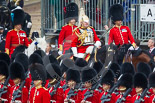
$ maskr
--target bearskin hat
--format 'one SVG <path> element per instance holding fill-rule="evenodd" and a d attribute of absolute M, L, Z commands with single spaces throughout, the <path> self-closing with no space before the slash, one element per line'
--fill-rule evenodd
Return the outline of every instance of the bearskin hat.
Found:
<path fill-rule="evenodd" d="M 83 71 L 82 72 L 82 82 L 84 82 L 92 80 L 97 74 L 96 70 L 92 68 L 88 67 L 85 67 Z"/>
<path fill-rule="evenodd" d="M 111 85 L 111 88 L 114 84 L 114 76 L 115 76 L 112 70 L 107 70 L 106 74 L 101 78 L 101 85 L 106 84 Z"/>
<path fill-rule="evenodd" d="M 97 72 L 98 74 L 100 72 L 103 66 L 103 63 L 100 61 L 98 61 L 94 63 L 93 67 Z"/>
<path fill-rule="evenodd" d="M 0 53 L 0 60 L 1 60 L 5 61 L 8 65 L 9 67 L 10 63 L 10 58 L 8 54 L 4 53 Z"/>
<path fill-rule="evenodd" d="M 119 4 L 114 4 L 116 5 L 112 5 L 110 8 L 109 14 L 109 18 L 110 16 L 114 24 L 115 21 L 119 21 L 119 20 L 123 21 L 123 6 Z"/>
<path fill-rule="evenodd" d="M 65 18 L 66 20 L 64 21 L 68 22 L 72 19 L 75 19 L 77 22 L 78 18 L 78 7 L 76 3 L 71 3 L 67 5 L 66 9 Z"/>
<path fill-rule="evenodd" d="M 35 53 L 34 53 L 30 55 L 29 60 L 29 65 L 36 63 L 44 64 L 43 63 L 42 58 L 40 57 L 41 56 Z"/>
<path fill-rule="evenodd" d="M 24 68 L 21 63 L 17 62 L 15 62 L 11 64 L 10 63 L 9 72 L 10 77 L 13 81 L 13 79 L 19 78 L 23 80 L 24 80 L 26 76 L 25 77 L 25 72 Z"/>
<path fill-rule="evenodd" d="M 42 50 L 36 50 L 33 52 L 41 56 L 42 59 L 46 54 L 43 50 Z"/>
<path fill-rule="evenodd" d="M 74 62 L 70 59 L 67 58 L 63 60 L 60 66 L 62 73 L 62 74 L 67 71 L 70 67 L 74 67 Z"/>
<path fill-rule="evenodd" d="M 47 75 L 47 79 L 53 79 L 54 78 L 58 80 L 59 81 L 62 75 L 61 72 L 59 65 L 50 63 L 46 66 Z"/>
<path fill-rule="evenodd" d="M 127 74 L 123 74 L 121 78 L 120 77 L 119 86 L 125 86 L 128 90 L 128 88 L 132 88 L 133 82 L 133 76 L 131 74 L 125 73 Z"/>
<path fill-rule="evenodd" d="M 17 7 L 13 10 L 11 14 L 12 18 L 12 22 L 14 26 L 19 24 L 23 25 L 25 16 L 24 13 L 24 12 L 21 7 L 17 6 L 19 7 Z"/>
<path fill-rule="evenodd" d="M 142 73 L 136 73 L 134 77 L 134 87 L 142 87 L 143 89 L 147 88 L 147 85 L 148 83 L 146 75 Z"/>
<path fill-rule="evenodd" d="M 7 79 L 9 72 L 8 65 L 5 61 L 1 60 L 0 61 L 0 74 L 4 75 L 4 77 L 5 75 Z"/>
<path fill-rule="evenodd" d="M 31 77 L 33 81 L 36 80 L 42 80 L 44 84 L 45 82 L 47 77 L 46 73 L 46 69 L 45 68 L 42 64 L 36 63 L 34 65 L 33 63 L 30 67 L 30 69 Z"/>
<path fill-rule="evenodd" d="M 149 87 L 155 87 L 155 72 L 152 72 L 149 77 Z"/>
<path fill-rule="evenodd" d="M 118 79 L 120 75 L 120 66 L 116 63 L 112 63 L 109 68 L 110 69 L 114 72 L 115 76 L 115 78 L 117 78 Z"/>
<path fill-rule="evenodd" d="M 23 53 L 27 47 L 24 45 L 20 45 L 16 47 L 13 53 L 12 55 L 11 53 L 11 62 L 13 62 L 15 58 L 18 53 Z"/>
<path fill-rule="evenodd" d="M 135 73 L 135 71 L 133 65 L 131 63 L 125 62 L 127 63 L 122 64 L 121 69 L 121 74 L 130 73 L 132 75 L 136 74 Z"/>
<path fill-rule="evenodd" d="M 55 63 L 59 65 L 59 63 L 56 58 L 52 55 L 49 56 L 50 63 Z"/>
<path fill-rule="evenodd" d="M 89 64 L 82 58 L 77 58 L 75 61 L 75 67 L 79 69 L 80 70 L 81 70 L 86 66 Z"/>
<path fill-rule="evenodd" d="M 67 81 L 72 80 L 76 82 L 76 83 L 80 83 L 80 74 L 78 70 L 76 70 L 72 67 L 67 70 L 67 75 L 66 79 Z"/>
<path fill-rule="evenodd" d="M 26 73 L 28 70 L 28 64 L 29 66 L 28 60 L 28 56 L 25 55 L 27 54 L 22 53 L 18 53 L 15 58 L 15 62 L 18 62 L 22 64 Z"/>
<path fill-rule="evenodd" d="M 144 73 L 148 79 L 150 72 L 151 74 L 151 69 L 149 65 L 143 62 L 139 62 L 141 63 L 138 63 L 137 68 L 137 72 Z"/>

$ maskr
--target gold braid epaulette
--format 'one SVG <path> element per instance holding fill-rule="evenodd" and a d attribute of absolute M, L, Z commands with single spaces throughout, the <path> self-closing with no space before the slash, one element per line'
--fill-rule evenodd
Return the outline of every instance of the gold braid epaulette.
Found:
<path fill-rule="evenodd" d="M 82 46 L 84 43 L 86 36 L 88 36 L 87 32 L 85 32 L 81 34 L 81 33 L 76 30 L 81 28 L 80 27 L 76 27 L 78 28 L 74 29 L 73 34 L 74 32 L 77 36 L 79 41 L 80 39 L 81 43 L 81 44 L 76 47 L 78 47 Z"/>

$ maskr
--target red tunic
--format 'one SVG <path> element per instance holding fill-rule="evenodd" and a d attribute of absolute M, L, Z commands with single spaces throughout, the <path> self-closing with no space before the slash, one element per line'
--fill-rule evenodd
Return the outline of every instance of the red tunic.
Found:
<path fill-rule="evenodd" d="M 105 103 L 115 103 L 116 94 L 112 93 L 111 96 L 111 98 L 106 98 L 109 99 L 111 100 L 107 102 L 103 102 Z M 100 103 L 102 102 L 101 99 L 103 95 L 107 95 L 108 92 L 104 92 L 104 91 L 100 93 Z"/>
<path fill-rule="evenodd" d="M 29 101 L 29 103 L 50 103 L 50 98 L 51 98 L 49 93 L 48 90 L 43 87 L 44 88 L 35 89 L 37 88 L 33 87 L 30 92 Z"/>
<path fill-rule="evenodd" d="M 65 84 L 66 86 L 66 80 L 65 79 L 60 81 L 60 85 L 62 88 Z"/>
<path fill-rule="evenodd" d="M 132 101 L 132 97 L 133 96 L 129 95 L 124 99 L 126 100 L 122 103 L 131 103 Z M 123 95 L 121 94 L 120 94 L 115 97 L 115 101 L 116 103 L 119 98 L 122 98 Z"/>
<path fill-rule="evenodd" d="M 72 38 L 72 34 L 73 30 L 78 26 L 73 25 L 75 26 L 65 25 L 67 26 L 63 26 L 61 31 L 59 35 L 58 44 L 58 49 L 60 45 L 63 45 L 63 53 L 64 55 L 65 51 L 70 49 L 71 47 Z M 63 44 L 64 42 L 64 46 Z"/>
<path fill-rule="evenodd" d="M 108 44 L 110 45 L 114 40 L 115 44 L 115 45 L 119 45 L 120 44 L 121 45 L 130 43 L 128 41 L 129 39 L 131 44 L 135 43 L 134 39 L 131 33 L 129 28 L 127 27 L 129 26 L 121 26 L 120 29 L 118 27 L 114 27 L 110 30 Z"/>
<path fill-rule="evenodd" d="M 74 96 L 70 96 L 72 97 L 70 99 L 75 101 L 75 103 L 81 103 L 82 99 L 82 91 L 80 90 L 73 92 L 78 94 Z M 64 94 L 66 95 L 64 97 L 66 100 L 67 96 L 67 95 L 70 90 L 70 88 L 66 89 Z"/>
<path fill-rule="evenodd" d="M 29 76 L 25 79 L 25 85 L 29 91 L 31 85 L 32 79 L 31 78 L 31 74 L 29 72 Z"/>
<path fill-rule="evenodd" d="M 57 89 L 55 93 L 51 98 L 52 101 L 56 101 L 51 103 L 63 103 L 64 101 L 64 93 L 62 88 L 60 87 L 58 88 Z M 49 93 L 53 93 L 52 92 L 54 88 L 55 87 L 51 87 L 48 89 Z"/>
<path fill-rule="evenodd" d="M 138 94 L 134 95 L 132 99 L 132 103 L 135 103 L 136 99 L 139 99 L 140 97 L 140 95 L 136 95 Z M 148 100 L 148 98 L 146 97 L 144 97 L 144 102 L 141 103 L 149 103 Z M 151 103 L 152 103 L 152 102 L 151 101 Z"/>
<path fill-rule="evenodd" d="M 22 30 L 19 31 L 19 35 L 18 35 L 16 30 L 12 29 L 14 30 L 12 30 L 7 33 L 5 46 L 5 50 L 8 49 L 9 49 L 9 55 L 11 55 L 16 47 L 17 46 L 11 46 L 15 44 L 17 45 L 18 44 L 24 45 L 28 47 L 29 42 L 28 41 L 26 33 Z"/>
<path fill-rule="evenodd" d="M 1 96 L 1 100 L 5 102 L 3 103 L 9 103 L 9 94 L 10 86 L 8 84 L 7 89 L 4 89 L 8 91 L 7 92 Z M 0 84 L 0 88 L 2 89 L 3 88 L 3 84 Z"/>
<path fill-rule="evenodd" d="M 152 95 L 148 98 L 148 103 L 155 103 L 154 101 L 155 99 L 155 95 L 154 94 Z"/>
<path fill-rule="evenodd" d="M 28 101 L 28 90 L 25 86 L 22 88 L 22 92 L 21 97 L 15 99 L 15 103 L 17 101 L 21 101 L 23 103 L 27 103 Z M 13 93 L 21 86 L 17 85 L 19 86 L 14 86 L 10 88 L 10 92 L 9 95 L 10 93 L 9 99 L 9 103 L 11 103 L 11 102 L 13 98 Z"/>
<path fill-rule="evenodd" d="M 94 89 L 93 96 L 86 99 L 86 101 L 93 103 L 100 103 L 100 95 L 99 91 L 95 90 Z M 84 95 L 87 91 L 91 91 L 87 89 L 85 89 L 84 91 L 83 89 L 82 95 L 83 93 L 82 97 L 82 101 L 83 100 L 85 96 Z"/>
<path fill-rule="evenodd" d="M 83 45 L 79 47 L 76 46 L 78 46 L 82 43 L 81 42 L 76 34 L 76 33 L 80 34 L 80 30 L 78 27 L 77 31 L 76 29 L 74 33 L 73 31 L 73 38 L 74 38 L 72 42 L 72 46 L 71 44 L 72 47 L 77 47 L 77 53 L 85 53 L 87 48 L 90 46 L 93 46 L 91 45 Z M 94 36 L 93 38 L 94 42 L 93 45 L 96 41 L 100 41 L 100 40 L 97 36 L 96 32 L 95 32 L 94 28 L 90 27 L 93 32 Z"/>

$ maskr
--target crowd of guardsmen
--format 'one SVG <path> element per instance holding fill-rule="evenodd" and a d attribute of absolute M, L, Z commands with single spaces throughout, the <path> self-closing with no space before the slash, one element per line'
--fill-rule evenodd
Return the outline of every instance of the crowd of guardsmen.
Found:
<path fill-rule="evenodd" d="M 4 53 L 0 53 L 0 100 L 6 103 L 15 103 L 13 102 L 30 103 L 130 103 L 154 103 L 155 99 L 155 73 L 153 72 L 148 64 L 141 62 L 137 65 L 137 72 L 131 63 L 125 63 L 120 66 L 116 63 L 112 63 L 106 71 L 103 64 L 99 61 L 97 62 L 93 62 L 93 66 L 90 66 L 85 60 L 81 58 L 77 58 L 76 60 L 69 59 L 62 57 L 66 59 L 61 59 L 61 63 L 52 55 L 47 55 L 41 50 L 36 50 L 29 58 L 23 53 L 18 53 L 15 58 L 10 60 L 9 54 Z"/>

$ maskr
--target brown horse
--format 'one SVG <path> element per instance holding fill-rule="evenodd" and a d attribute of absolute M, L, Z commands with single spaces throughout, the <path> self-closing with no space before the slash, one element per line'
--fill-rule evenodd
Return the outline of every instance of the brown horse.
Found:
<path fill-rule="evenodd" d="M 128 51 L 129 52 L 125 55 L 124 60 L 124 62 L 129 62 L 133 64 L 135 68 L 135 71 L 137 71 L 137 67 L 136 69 L 138 63 L 140 62 L 144 62 L 148 64 L 149 64 L 152 69 L 155 67 L 155 62 L 154 62 L 152 57 L 151 56 L 148 52 L 144 50 L 142 50 L 138 51 L 140 50 L 137 51 L 135 50 L 130 52 Z"/>

